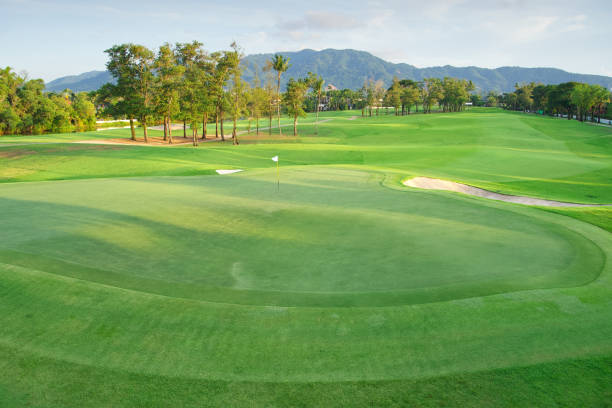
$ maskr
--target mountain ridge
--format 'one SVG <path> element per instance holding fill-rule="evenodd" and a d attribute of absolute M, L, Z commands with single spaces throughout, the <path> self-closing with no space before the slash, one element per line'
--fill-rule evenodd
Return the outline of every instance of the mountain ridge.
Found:
<path fill-rule="evenodd" d="M 319 51 L 306 49 L 295 52 L 278 52 L 290 58 L 291 67 L 282 77 L 282 87 L 290 77 L 303 77 L 310 71 L 321 75 L 328 84 L 332 84 L 339 88 L 359 89 L 367 79 L 379 79 L 389 86 L 394 76 L 403 79 L 421 80 L 428 77 L 442 78 L 446 76 L 470 80 L 475 84 L 477 91 L 486 92 L 493 90 L 500 92 L 512 92 L 515 83 L 532 82 L 551 84 L 572 81 L 598 84 L 612 90 L 612 77 L 598 75 L 574 73 L 551 67 L 535 67 L 505 66 L 494 68 L 482 68 L 475 66 L 458 67 L 447 65 L 420 68 L 407 63 L 395 63 L 389 62 L 368 52 L 350 49 L 326 49 Z M 107 71 L 91 71 L 78 75 L 73 75 L 59 78 L 46 84 L 47 90 L 56 92 L 68 88 L 74 91 L 92 91 L 113 79 Z M 246 56 L 242 61 L 245 68 L 244 79 L 250 82 L 254 79 L 256 66 L 260 76 L 263 80 L 261 69 L 274 53 L 261 53 Z"/>

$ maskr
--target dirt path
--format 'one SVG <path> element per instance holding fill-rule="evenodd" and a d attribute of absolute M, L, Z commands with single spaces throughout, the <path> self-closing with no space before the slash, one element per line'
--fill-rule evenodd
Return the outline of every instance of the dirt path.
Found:
<path fill-rule="evenodd" d="M 555 201 L 523 196 L 516 196 L 497 193 L 467 185 L 444 180 L 425 177 L 416 177 L 402 183 L 407 186 L 424 189 L 452 191 L 479 197 L 506 202 L 537 206 L 560 207 L 582 207 L 611 206 L 608 204 L 581 204 Z"/>
<path fill-rule="evenodd" d="M 10 142 L 4 143 L 0 143 L 0 147 L 21 146 L 44 144 L 89 144 L 127 146 L 150 146 L 157 147 L 162 146 L 171 147 L 176 146 L 193 145 L 191 136 L 186 139 L 181 136 L 173 136 L 174 143 L 170 144 L 163 141 L 163 137 L 156 137 L 149 137 L 150 141 L 146 143 L 141 139 L 134 141 L 128 138 L 100 139 L 69 141 L 58 141 L 48 142 L 44 141 L 38 142 L 14 143 Z M 198 137 L 198 143 L 203 143 L 221 141 L 221 138 L 208 138 L 204 140 Z M 254 135 L 256 130 L 252 129 L 250 133 L 246 130 L 239 131 L 236 135 Z M 333 120 L 336 118 L 329 118 L 318 121 L 319 125 Z M 231 132 L 225 136 L 225 140 L 232 140 Z M 268 130 L 271 127 L 260 127 L 260 132 Z M 282 127 L 292 127 L 293 123 L 280 125 Z M 306 124 L 309 125 L 315 125 L 315 122 Z M 272 129 L 278 128 L 277 126 L 273 126 Z M 155 129 L 155 127 L 149 127 L 149 129 Z M 163 126 L 159 128 L 163 131 Z M 182 124 L 180 128 L 182 131 Z"/>
<path fill-rule="evenodd" d="M 186 138 L 186 139 L 181 136 L 173 136 L 174 143 L 170 144 L 163 141 L 163 137 L 149 137 L 150 141 L 146 143 L 142 140 L 133 141 L 133 140 L 126 138 L 104 139 L 88 140 L 65 142 L 55 142 L 58 143 L 68 143 L 91 144 L 119 145 L 146 146 L 164 146 L 168 147 L 186 145 L 191 145 L 193 142 L 191 137 Z M 204 140 L 198 137 L 198 143 L 203 143 L 221 141 L 221 138 L 208 138 Z M 252 128 L 250 133 L 246 130 L 238 131 L 237 134 L 239 136 L 255 134 L 255 130 Z M 319 124 L 329 122 L 335 118 L 329 118 L 318 121 Z M 225 136 L 225 140 L 232 140 L 231 132 Z M 270 129 L 270 127 L 260 127 L 259 132 L 265 131 Z M 149 127 L 149 129 L 163 130 L 163 125 L 158 128 L 154 127 Z M 280 125 L 282 127 L 292 127 L 293 123 Z M 315 121 L 311 123 L 307 123 L 307 125 L 315 125 Z M 278 126 L 273 126 L 272 129 L 278 128 Z M 47 143 L 45 142 L 33 142 L 36 143 Z M 180 129 L 182 130 L 182 125 L 180 125 Z"/>

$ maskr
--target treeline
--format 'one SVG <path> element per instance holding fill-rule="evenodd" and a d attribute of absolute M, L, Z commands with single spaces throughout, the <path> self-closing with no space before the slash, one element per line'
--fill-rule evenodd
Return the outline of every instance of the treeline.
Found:
<path fill-rule="evenodd" d="M 386 114 L 392 108 L 395 115 L 405 115 L 411 113 L 413 106 L 417 113 L 420 105 L 423 113 L 431 113 L 434 106 L 445 112 L 454 112 L 463 110 L 466 102 L 470 101 L 471 93 L 474 89 L 474 85 L 470 81 L 447 77 L 443 79 L 429 78 L 419 81 L 394 78 L 391 86 L 385 90 L 382 80 L 367 80 L 359 90 L 344 89 L 340 90 L 330 90 L 323 92 L 321 99 L 324 103 L 322 107 L 326 110 L 337 110 L 360 109 L 363 116 L 372 116 L 374 111 L 378 115 L 382 108 Z M 313 111 L 316 104 L 314 98 L 310 97 L 306 101 L 307 111 Z"/>
<path fill-rule="evenodd" d="M 13 72 L 10 66 L 0 70 L 0 135 L 15 134 L 29 134 L 58 133 L 91 130 L 95 129 L 96 113 L 94 105 L 87 93 L 75 93 L 68 91 L 60 93 L 44 93 L 45 83 L 40 79 L 28 80 L 26 77 Z"/>
<path fill-rule="evenodd" d="M 563 116 L 569 119 L 575 118 L 580 121 L 590 120 L 600 122 L 602 117 L 612 118 L 611 92 L 602 86 L 573 82 L 568 82 L 555 85 L 545 85 L 532 83 L 526 84 L 516 84 L 514 92 L 499 94 L 492 92 L 488 94 L 485 100 L 480 102 L 490 106 L 500 106 L 509 110 L 532 112 L 554 116 Z"/>
<path fill-rule="evenodd" d="M 320 101 L 324 81 L 319 76 L 309 73 L 308 78 L 290 79 L 285 93 L 281 94 L 280 89 L 281 75 L 290 67 L 289 60 L 281 55 L 275 55 L 263 69 L 261 79 L 257 73 L 252 85 L 242 80 L 243 67 L 241 61 L 244 55 L 237 44 L 233 43 L 230 50 L 209 53 L 203 49 L 201 43 L 195 41 L 190 43 L 164 44 L 155 52 L 141 45 L 129 44 L 117 45 L 105 51 L 109 57 L 107 69 L 116 80 L 115 84 L 107 83 L 97 92 L 96 100 L 101 114 L 115 118 L 125 118 L 130 120 L 132 138 L 136 139 L 134 118 L 140 122 L 145 142 L 149 140 L 147 128 L 153 123 L 163 123 L 164 139 L 171 143 L 173 139 L 171 122 L 179 120 L 183 125 L 183 137 L 187 137 L 189 127 L 194 145 L 208 136 L 206 124 L 215 122 L 215 138 L 225 139 L 224 122 L 229 119 L 232 123 L 231 136 L 234 144 L 238 144 L 237 121 L 242 118 L 248 118 L 248 132 L 254 123 L 256 133 L 260 132 L 260 119 L 266 118 L 268 122 L 268 132 L 272 133 L 272 120 L 276 116 L 279 131 L 282 135 L 280 120 L 282 112 L 293 117 L 294 134 L 297 135 L 298 119 L 306 115 L 304 105 L 308 90 Z"/>

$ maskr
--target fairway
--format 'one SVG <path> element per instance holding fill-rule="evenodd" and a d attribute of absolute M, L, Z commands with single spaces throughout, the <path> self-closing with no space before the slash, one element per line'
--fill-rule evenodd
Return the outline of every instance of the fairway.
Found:
<path fill-rule="evenodd" d="M 18 137 L 0 138 L 0 325 L 0 394 L 13 406 L 301 406 L 598 406 L 612 396 L 612 210 L 608 207 L 545 209 L 454 193 L 406 188 L 401 182 L 416 176 L 442 178 L 502 193 L 589 204 L 612 204 L 612 129 L 489 109 L 461 113 L 346 119 L 360 112 L 325 113 L 317 136 L 310 116 L 296 137 L 242 135 L 240 147 L 210 141 L 197 147 L 149 147 L 75 144 L 77 136 L 28 137 L 22 145 Z M 127 137 L 128 130 L 109 130 L 108 138 Z M 270 157 L 280 155 L 280 190 L 275 166 Z M 239 174 L 217 175 L 215 169 L 243 169 Z"/>

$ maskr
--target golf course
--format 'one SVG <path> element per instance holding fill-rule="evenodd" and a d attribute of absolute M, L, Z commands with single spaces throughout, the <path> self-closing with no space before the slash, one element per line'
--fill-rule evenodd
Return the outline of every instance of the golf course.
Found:
<path fill-rule="evenodd" d="M 259 135 L 243 121 L 238 122 L 240 145 L 213 140 L 192 144 L 154 145 L 130 142 L 130 129 L 24 136 L 0 136 L 0 407 L 173 407 L 206 406 L 300 407 L 454 406 L 475 407 L 604 407 L 612 398 L 612 127 L 491 108 L 472 108 L 462 112 L 361 117 L 361 111 L 320 112 L 318 124 L 313 113 L 299 122 L 299 137 L 292 134 L 293 118 L 282 118 L 283 131 L 262 129 Z M 451 191 L 412 187 L 405 182 L 416 177 L 438 179 L 502 194 L 555 201 L 569 206 L 524 205 Z M 149 129 L 149 137 L 163 137 L 162 130 Z M 175 141 L 183 141 L 182 131 L 174 131 Z M 230 174 L 218 174 L 217 170 L 241 170 Z"/>

